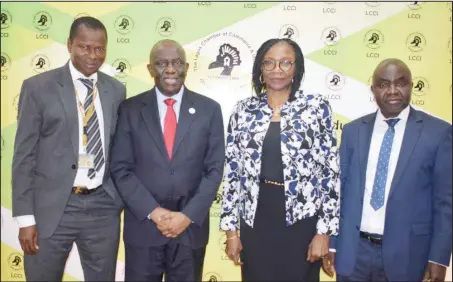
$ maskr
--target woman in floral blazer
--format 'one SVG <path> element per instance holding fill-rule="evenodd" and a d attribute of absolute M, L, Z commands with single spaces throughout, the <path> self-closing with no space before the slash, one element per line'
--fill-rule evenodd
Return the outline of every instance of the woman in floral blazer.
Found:
<path fill-rule="evenodd" d="M 308 281 L 319 280 L 320 259 L 328 253 L 329 235 L 336 235 L 338 231 L 339 215 L 339 162 L 331 108 L 328 102 L 321 95 L 308 95 L 298 90 L 304 73 L 304 58 L 299 46 L 295 42 L 288 39 L 272 39 L 265 42 L 258 50 L 253 68 L 253 87 L 258 95 L 238 102 L 234 108 L 228 128 L 222 208 L 220 223 L 220 228 L 227 232 L 226 251 L 229 257 L 237 264 L 242 264 L 242 280 L 291 280 Z"/>

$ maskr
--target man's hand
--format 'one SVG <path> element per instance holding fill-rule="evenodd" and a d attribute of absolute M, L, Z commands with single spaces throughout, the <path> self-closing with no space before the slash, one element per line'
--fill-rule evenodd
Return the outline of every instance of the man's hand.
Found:
<path fill-rule="evenodd" d="M 322 259 L 322 268 L 323 270 L 328 276 L 333 277 L 335 273 L 335 257 L 336 253 L 334 252 L 329 252 L 327 256 Z"/>
<path fill-rule="evenodd" d="M 445 280 L 446 272 L 446 267 L 445 267 L 441 265 L 429 262 L 425 269 L 425 273 L 423 279 L 423 281 L 429 281 L 433 282 L 438 281 L 443 281 Z"/>
<path fill-rule="evenodd" d="M 33 255 L 36 254 L 39 248 L 38 243 L 38 235 L 36 227 L 36 225 L 32 225 L 34 226 L 31 226 L 20 228 L 19 233 L 19 239 L 21 247 L 25 254 L 29 255 Z"/>
<path fill-rule="evenodd" d="M 170 221 L 170 215 L 171 211 L 168 210 L 160 207 L 156 207 L 151 214 L 151 220 L 153 220 L 156 224 L 159 230 L 163 233 L 168 231 L 168 225 Z"/>
<path fill-rule="evenodd" d="M 307 260 L 311 262 L 312 263 L 321 258 L 322 258 L 328 254 L 329 242 L 329 236 L 327 235 L 322 235 L 319 234 L 315 235 L 310 244 L 307 256 Z"/>
<path fill-rule="evenodd" d="M 170 212 L 170 216 L 169 214 L 170 219 L 168 223 L 167 228 L 163 233 L 164 236 L 171 238 L 175 238 L 178 236 L 190 225 L 191 221 L 187 216 L 180 212 Z"/>

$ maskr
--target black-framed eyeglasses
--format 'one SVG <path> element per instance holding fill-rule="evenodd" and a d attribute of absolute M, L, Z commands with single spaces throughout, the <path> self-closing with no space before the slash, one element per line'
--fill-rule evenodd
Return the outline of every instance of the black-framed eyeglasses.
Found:
<path fill-rule="evenodd" d="M 165 60 L 157 60 L 154 65 L 160 68 L 167 68 L 171 65 L 170 64 L 175 68 L 177 68 L 179 69 L 184 67 L 185 66 L 185 62 L 183 60 L 178 59 L 174 60 L 170 61 L 172 62 Z"/>
<path fill-rule="evenodd" d="M 278 62 L 279 67 L 282 71 L 287 72 L 291 69 L 295 62 L 289 61 L 278 61 L 264 60 L 262 63 L 262 67 L 267 71 L 271 71 L 275 69 Z"/>

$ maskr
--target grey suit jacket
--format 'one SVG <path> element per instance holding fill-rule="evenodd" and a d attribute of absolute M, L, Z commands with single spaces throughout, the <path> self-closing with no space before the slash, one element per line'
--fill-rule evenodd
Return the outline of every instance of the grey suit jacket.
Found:
<path fill-rule="evenodd" d="M 15 140 L 12 173 L 12 207 L 13 217 L 25 215 L 34 215 L 40 238 L 50 237 L 54 232 L 62 216 L 76 176 L 78 160 L 79 137 L 77 105 L 74 87 L 68 64 L 64 66 L 24 80 L 20 95 L 18 113 L 18 126 Z M 105 173 L 102 186 L 115 201 L 119 211 L 124 207 L 110 177 L 108 152 L 110 147 L 110 140 L 115 130 L 118 106 L 126 98 L 126 89 L 120 82 L 101 72 L 98 72 L 98 88 L 103 112 L 104 128 Z"/>

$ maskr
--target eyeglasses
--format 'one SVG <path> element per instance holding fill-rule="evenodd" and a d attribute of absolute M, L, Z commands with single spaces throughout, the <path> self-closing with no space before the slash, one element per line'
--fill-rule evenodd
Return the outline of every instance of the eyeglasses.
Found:
<path fill-rule="evenodd" d="M 184 67 L 185 66 L 185 62 L 183 60 L 177 59 L 178 60 L 169 61 L 163 60 L 159 60 L 155 62 L 155 66 L 162 68 L 168 68 L 170 64 L 175 68 L 177 68 L 179 69 Z"/>
<path fill-rule="evenodd" d="M 277 62 L 268 60 L 266 60 L 262 62 L 262 67 L 267 71 L 271 71 L 275 69 L 277 64 L 278 63 L 280 69 L 285 72 L 288 72 L 292 67 L 295 62 L 289 61 L 283 61 Z"/>

